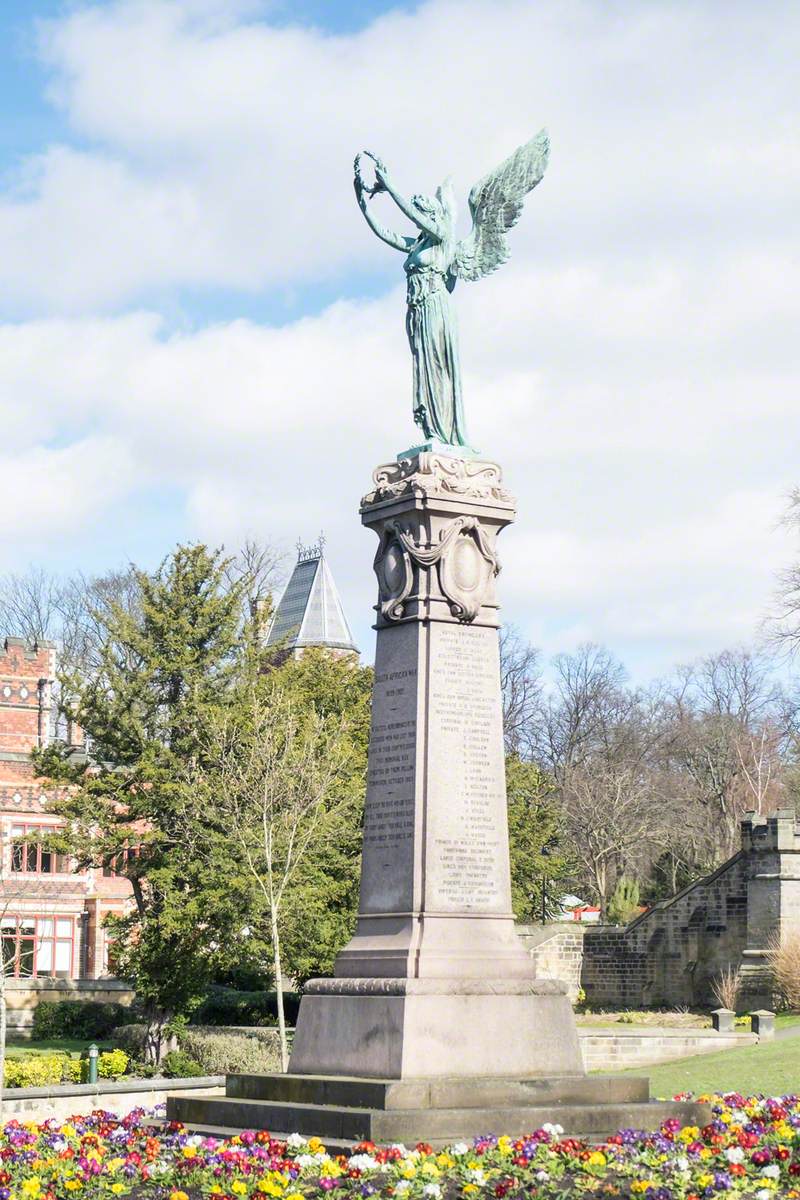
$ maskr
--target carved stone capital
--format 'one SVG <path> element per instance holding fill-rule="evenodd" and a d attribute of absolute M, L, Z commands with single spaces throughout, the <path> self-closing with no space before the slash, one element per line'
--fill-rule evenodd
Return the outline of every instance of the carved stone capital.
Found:
<path fill-rule="evenodd" d="M 468 623 L 474 621 L 486 600 L 490 584 L 500 571 L 500 563 L 493 545 L 477 518 L 465 515 L 457 517 L 439 530 L 437 540 L 427 545 L 418 540 L 419 532 L 412 529 L 409 524 L 398 520 L 387 521 L 383 526 L 374 565 L 379 585 L 379 607 L 381 615 L 387 620 L 397 620 L 405 617 L 405 602 L 414 587 L 415 572 L 437 569 L 439 590 L 449 605 L 450 613 L 459 621 Z"/>
<path fill-rule="evenodd" d="M 497 463 L 473 459 L 462 459 L 427 451 L 422 451 L 411 456 L 379 466 L 373 473 L 374 489 L 363 498 L 362 505 L 366 506 L 408 495 L 420 497 L 433 496 L 471 499 L 513 507 L 514 499 L 503 485 L 501 468 Z"/>

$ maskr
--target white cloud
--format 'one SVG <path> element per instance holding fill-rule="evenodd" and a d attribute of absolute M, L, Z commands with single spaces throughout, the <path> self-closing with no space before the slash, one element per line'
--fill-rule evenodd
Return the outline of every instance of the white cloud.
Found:
<path fill-rule="evenodd" d="M 740 5 L 722 22 L 717 3 L 606 6 L 590 0 L 470 0 L 431 0 L 413 12 L 390 12 L 356 33 L 337 35 L 255 19 L 253 6 L 164 0 L 124 0 L 83 8 L 42 26 L 42 55 L 52 71 L 51 95 L 62 108 L 84 147 L 54 146 L 31 156 L 0 206 L 0 281 L 21 304 L 79 311 L 144 296 L 149 287 L 197 286 L 257 289 L 379 263 L 389 252 L 368 237 L 353 202 L 349 178 L 354 151 L 367 144 L 381 150 L 408 191 L 429 187 L 452 171 L 463 201 L 471 183 L 542 123 L 550 124 L 554 151 L 549 173 L 513 239 L 516 256 L 563 265 L 593 257 L 602 263 L 605 281 L 663 249 L 712 263 L 729 242 L 769 244 L 781 255 L 800 171 L 795 75 L 800 15 L 791 4 Z"/>
<path fill-rule="evenodd" d="M 796 63 L 800 49 L 800 11 L 791 4 L 715 4 L 606 5 L 588 0 L 432 0 L 413 11 L 395 11 L 348 35 L 269 24 L 266 6 L 231 0 L 126 0 L 76 9 L 42 27 L 41 49 L 73 140 L 34 148 L 0 193 L 0 289 L 9 321 L 0 327 L 0 404 L 3 414 L 4 566 L 17 566 L 33 541 L 68 537 L 78 566 L 101 515 L 109 522 L 168 489 L 182 534 L 232 542 L 247 532 L 290 544 L 325 527 L 348 611 L 369 649 L 372 538 L 357 529 L 357 505 L 374 467 L 411 443 L 410 365 L 404 341 L 401 259 L 369 235 L 352 200 L 351 162 L 364 144 L 380 151 L 408 191 L 430 187 L 452 170 L 459 193 L 543 122 L 552 129 L 552 165 L 512 236 L 512 260 L 496 276 L 458 289 L 468 422 L 476 445 L 501 461 L 520 503 L 519 523 L 506 534 L 501 594 L 508 615 L 552 651 L 590 636 L 649 667 L 751 636 L 790 546 L 774 525 L 796 474 L 800 249 L 795 213 L 800 157 Z M 345 299 L 289 324 L 244 320 L 182 325 L 164 315 L 193 309 L 184 289 L 204 289 L 203 311 L 213 313 L 219 289 L 262 294 L 280 312 L 281 288 L 303 282 L 351 297 L 359 291 L 357 271 L 382 272 L 395 286 L 378 300 Z M 36 479 L 38 488 L 10 519 L 10 506 Z M 162 527 L 149 531 L 155 558 L 166 548 Z"/>

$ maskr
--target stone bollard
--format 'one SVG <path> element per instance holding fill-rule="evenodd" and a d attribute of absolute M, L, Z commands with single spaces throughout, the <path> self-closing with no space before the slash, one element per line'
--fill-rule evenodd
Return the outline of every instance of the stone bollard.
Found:
<path fill-rule="evenodd" d="M 775 1013 L 768 1010 L 758 1010 L 751 1013 L 751 1026 L 752 1032 L 756 1034 L 761 1038 L 770 1038 L 775 1036 Z"/>
<path fill-rule="evenodd" d="M 721 1008 L 711 1012 L 713 1029 L 718 1032 L 723 1033 L 732 1033 L 734 1029 L 735 1011 Z"/>

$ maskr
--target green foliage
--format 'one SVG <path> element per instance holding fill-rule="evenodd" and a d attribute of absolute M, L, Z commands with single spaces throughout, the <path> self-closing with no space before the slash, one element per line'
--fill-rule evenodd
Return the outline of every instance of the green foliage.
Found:
<path fill-rule="evenodd" d="M 129 1063 L 129 1057 L 120 1047 L 109 1051 L 102 1052 L 98 1057 L 97 1068 L 98 1078 L 116 1080 L 122 1077 L 127 1071 Z"/>
<path fill-rule="evenodd" d="M 122 1049 L 133 1059 L 139 1060 L 144 1056 L 147 1044 L 148 1026 L 142 1022 L 119 1027 L 111 1031 L 110 1039 L 114 1044 Z"/>
<path fill-rule="evenodd" d="M 108 922 L 114 939 L 116 971 L 134 984 L 139 1001 L 157 1025 L 174 1013 L 189 1013 L 219 963 L 237 959 L 243 913 L 248 910 L 252 888 L 231 859 L 227 840 L 209 812 L 201 811 L 187 781 L 188 768 L 201 755 L 205 730 L 212 715 L 232 704 L 236 686 L 258 667 L 253 640 L 241 631 L 241 586 L 230 580 L 227 561 L 202 546 L 180 547 L 151 575 L 135 570 L 138 600 L 130 609 L 113 601 L 95 615 L 102 631 L 100 659 L 90 675 L 62 678 L 67 714 L 85 729 L 94 750 L 91 763 L 77 763 L 67 747 L 54 746 L 38 755 L 38 770 L 55 781 L 73 785 L 53 806 L 66 821 L 59 848 L 76 856 L 80 866 L 102 866 L 127 847 L 139 847 L 139 854 L 128 857 L 125 870 L 133 889 L 136 907 L 129 915 Z"/>
<path fill-rule="evenodd" d="M 283 901 L 282 932 L 283 961 L 286 972 L 301 985 L 310 977 L 332 973 L 334 958 L 353 933 L 358 908 L 361 838 L 365 793 L 373 671 L 346 657 L 336 658 L 320 650 L 308 650 L 298 659 L 288 659 L 275 673 L 277 683 L 303 708 L 312 709 L 324 719 L 334 719 L 345 731 L 347 768 L 335 781 L 329 793 L 330 809 L 321 831 L 299 865 Z"/>
<path fill-rule="evenodd" d="M 186 1031 L 181 1049 L 201 1066 L 204 1074 L 215 1075 L 233 1073 L 270 1073 L 281 1070 L 280 1050 L 277 1030 L 262 1031 L 266 1038 L 242 1034 L 226 1033 L 190 1027 Z"/>
<path fill-rule="evenodd" d="M 607 912 L 607 919 L 613 924 L 627 924 L 637 913 L 639 908 L 640 894 L 639 885 L 637 881 L 623 875 L 617 881 L 609 901 Z"/>
<path fill-rule="evenodd" d="M 520 923 L 535 923 L 541 919 L 543 885 L 545 889 L 546 910 L 549 918 L 559 911 L 559 902 L 576 864 L 563 840 L 563 823 L 552 781 L 538 765 L 509 754 L 506 761 L 506 771 L 513 910 Z"/>
<path fill-rule="evenodd" d="M 194 1025 L 272 1027 L 277 1021 L 277 1000 L 275 992 L 241 991 L 212 985 L 192 1018 Z M 297 993 L 284 991 L 284 1009 L 288 1025 L 295 1025 L 301 997 Z"/>
<path fill-rule="evenodd" d="M 79 1062 L 62 1053 L 27 1055 L 17 1058 L 6 1058 L 4 1065 L 4 1086 L 8 1088 L 21 1088 L 42 1087 L 53 1084 L 59 1084 L 70 1070 L 72 1062 Z"/>
<path fill-rule="evenodd" d="M 182 1049 L 169 1051 L 164 1057 L 161 1066 L 164 1075 L 168 1078 L 189 1078 L 202 1076 L 204 1072 L 200 1064 Z"/>
<path fill-rule="evenodd" d="M 105 1039 L 115 1027 L 137 1017 L 126 1005 L 88 1001 L 65 1001 L 60 1002 L 40 1002 L 34 1010 L 32 1035 L 35 1040 L 70 1039 Z"/>

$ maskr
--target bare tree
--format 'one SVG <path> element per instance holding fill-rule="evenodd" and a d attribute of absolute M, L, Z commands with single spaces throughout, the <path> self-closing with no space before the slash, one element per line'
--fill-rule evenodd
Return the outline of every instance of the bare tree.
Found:
<path fill-rule="evenodd" d="M 323 836 L 325 825 L 337 807 L 337 784 L 347 772 L 352 746 L 341 720 L 325 719 L 298 704 L 277 687 L 252 691 L 246 711 L 224 717 L 209 733 L 208 764 L 196 781 L 206 789 L 265 902 L 272 948 L 283 1071 L 287 1070 L 288 1054 L 283 998 L 282 939 L 285 895 L 314 840 Z"/>
<path fill-rule="evenodd" d="M 511 624 L 500 630 L 500 662 L 504 731 L 506 750 L 523 758 L 530 757 L 541 739 L 542 705 L 542 684 L 539 650 L 525 641 L 517 628 Z"/>
<path fill-rule="evenodd" d="M 660 810 L 659 798 L 649 789 L 647 780 L 625 765 L 594 761 L 580 766 L 568 767 L 564 772 L 561 791 L 572 847 L 580 863 L 582 876 L 589 885 L 604 912 L 615 880 L 631 863 L 635 864 L 644 846 L 648 845 L 659 822 Z"/>

